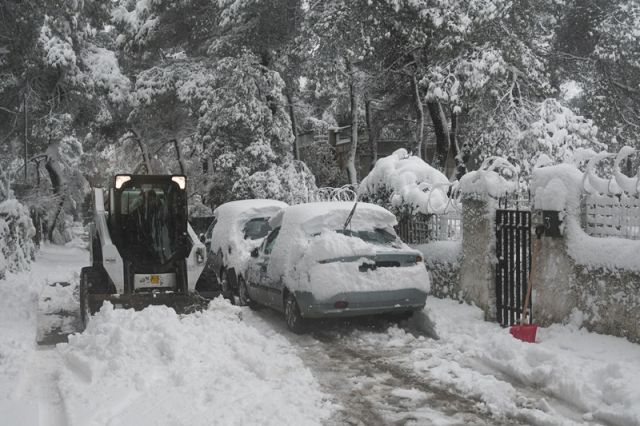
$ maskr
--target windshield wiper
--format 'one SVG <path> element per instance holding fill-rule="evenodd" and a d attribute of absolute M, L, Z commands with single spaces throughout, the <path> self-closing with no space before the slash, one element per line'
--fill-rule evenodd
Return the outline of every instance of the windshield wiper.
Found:
<path fill-rule="evenodd" d="M 349 225 L 355 212 L 358 202 L 356 201 L 348 217 L 347 218 L 345 223 L 343 227 L 343 231 L 346 231 L 346 229 Z"/>

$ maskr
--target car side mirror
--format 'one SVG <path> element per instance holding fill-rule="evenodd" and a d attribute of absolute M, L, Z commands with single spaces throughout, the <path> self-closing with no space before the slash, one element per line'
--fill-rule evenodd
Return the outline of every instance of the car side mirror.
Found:
<path fill-rule="evenodd" d="M 200 242 L 205 243 L 206 240 L 205 235 L 204 233 L 200 233 L 199 236 L 199 238 Z"/>
<path fill-rule="evenodd" d="M 256 258 L 259 256 L 259 248 L 256 247 L 256 248 L 251 251 L 251 257 Z"/>

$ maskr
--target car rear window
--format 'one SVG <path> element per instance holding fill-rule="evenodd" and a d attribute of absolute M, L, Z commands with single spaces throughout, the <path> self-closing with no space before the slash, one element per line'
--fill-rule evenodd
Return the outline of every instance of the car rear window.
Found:
<path fill-rule="evenodd" d="M 268 234 L 271 229 L 268 222 L 270 217 L 263 217 L 261 218 L 254 218 L 247 222 L 244 228 L 244 239 L 250 239 L 254 240 L 258 239 L 263 238 Z"/>
<path fill-rule="evenodd" d="M 340 229 L 335 231 L 339 233 L 347 236 L 351 236 L 359 238 L 367 242 L 378 244 L 390 244 L 396 241 L 397 237 L 389 231 L 379 228 L 377 228 L 373 230 L 360 230 Z"/>

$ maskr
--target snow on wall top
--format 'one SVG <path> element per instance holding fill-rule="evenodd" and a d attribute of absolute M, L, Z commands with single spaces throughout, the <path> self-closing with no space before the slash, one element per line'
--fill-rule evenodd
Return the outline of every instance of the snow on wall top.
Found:
<path fill-rule="evenodd" d="M 500 198 L 517 191 L 518 187 L 518 174 L 516 168 L 505 159 L 498 157 L 490 157 L 484 161 L 479 170 L 467 173 L 461 178 L 457 189 L 466 196 Z"/>
<path fill-rule="evenodd" d="M 406 149 L 398 149 L 390 155 L 377 161 L 374 168 L 362 181 L 358 191 L 359 195 L 368 195 L 373 196 L 385 191 L 391 191 L 390 202 L 392 206 L 399 207 L 406 205 L 412 206 L 417 211 L 425 214 L 444 213 L 449 202 L 446 191 L 450 183 L 445 175 L 425 162 L 419 156 L 409 155 Z"/>
<path fill-rule="evenodd" d="M 634 177 L 626 176 L 621 170 L 620 164 L 630 156 L 636 154 L 637 150 L 626 145 L 617 154 L 606 152 L 597 153 L 590 150 L 582 150 L 580 155 L 588 162 L 584 173 L 572 164 L 562 164 L 534 168 L 532 175 L 532 182 L 531 189 L 534 195 L 534 208 L 548 210 L 564 210 L 577 212 L 580 207 L 580 196 L 585 193 L 594 194 L 594 193 L 614 195 L 625 193 L 632 196 L 640 194 L 640 169 Z M 599 162 L 608 159 L 614 159 L 612 175 L 608 178 L 599 177 L 596 171 Z"/>
<path fill-rule="evenodd" d="M 273 216 L 288 205 L 283 202 L 275 200 L 253 199 L 255 200 L 242 200 L 225 203 L 214 210 L 214 215 L 217 221 L 212 234 L 211 251 L 215 253 L 221 251 L 224 261 L 228 268 L 234 268 L 237 273 L 242 273 L 245 269 L 250 256 L 250 252 L 261 243 L 261 239 L 253 240 L 244 238 L 243 228 L 248 221 L 254 218 Z"/>
<path fill-rule="evenodd" d="M 578 214 L 580 206 L 580 197 L 582 193 L 582 184 L 583 174 L 574 166 L 570 164 L 561 164 L 557 165 L 537 168 L 533 170 L 531 188 L 533 196 L 533 204 L 536 209 L 561 211 L 566 210 L 574 214 Z"/>
<path fill-rule="evenodd" d="M 561 164 L 533 169 L 533 179 L 531 187 L 533 195 L 533 204 L 535 209 L 561 211 L 567 213 L 562 216 L 564 233 L 566 237 L 568 253 L 577 264 L 614 270 L 618 269 L 634 271 L 640 271 L 640 241 L 613 237 L 594 237 L 587 234 L 580 226 L 581 200 L 582 195 L 589 192 L 616 194 L 634 178 L 625 177 L 630 181 L 624 181 L 614 174 L 611 179 L 604 179 L 595 174 L 595 164 L 599 161 L 616 156 L 605 152 L 594 154 L 584 174 L 576 166 L 569 164 Z M 621 153 L 625 157 L 633 152 L 624 148 Z M 623 185 L 613 182 L 617 177 Z M 618 154 L 618 160 L 622 155 Z M 617 166 L 617 172 L 621 174 Z"/>

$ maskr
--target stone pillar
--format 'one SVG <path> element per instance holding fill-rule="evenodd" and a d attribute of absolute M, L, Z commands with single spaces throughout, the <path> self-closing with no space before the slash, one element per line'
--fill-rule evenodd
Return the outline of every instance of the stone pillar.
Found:
<path fill-rule="evenodd" d="M 492 201 L 482 200 L 467 197 L 462 200 L 462 224 L 463 228 L 462 251 L 462 257 L 460 269 L 460 289 L 462 293 L 462 298 L 468 303 L 473 303 L 485 311 L 485 320 L 495 320 L 496 316 L 495 283 L 495 207 Z"/>
<path fill-rule="evenodd" d="M 575 291 L 575 278 L 574 261 L 568 256 L 565 235 L 558 237 L 543 236 L 538 242 L 540 244 L 538 257 L 535 261 L 535 269 L 532 276 L 532 295 L 533 317 L 534 322 L 543 326 L 561 322 L 568 318 L 571 312 L 577 305 L 577 299 Z M 533 240 L 537 238 L 534 232 L 536 226 L 543 224 L 542 210 L 533 210 L 532 215 L 532 253 L 534 249 Z"/>

